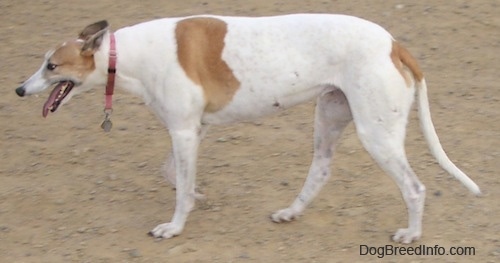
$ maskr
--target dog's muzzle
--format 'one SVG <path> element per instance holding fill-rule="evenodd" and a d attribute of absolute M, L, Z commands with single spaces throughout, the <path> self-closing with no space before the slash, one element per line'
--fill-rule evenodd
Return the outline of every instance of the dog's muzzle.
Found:
<path fill-rule="evenodd" d="M 20 87 L 19 87 L 15 90 L 17 95 L 21 97 L 23 97 L 25 94 L 25 90 L 23 86 L 22 86 Z"/>
<path fill-rule="evenodd" d="M 64 99 L 72 90 L 75 86 L 75 82 L 68 80 L 63 80 L 58 82 L 54 83 L 55 87 L 54 87 L 43 107 L 42 113 L 43 117 L 46 117 L 49 111 L 54 113 L 58 108 Z M 18 96 L 23 97 L 26 95 L 26 90 L 24 84 L 15 90 Z"/>

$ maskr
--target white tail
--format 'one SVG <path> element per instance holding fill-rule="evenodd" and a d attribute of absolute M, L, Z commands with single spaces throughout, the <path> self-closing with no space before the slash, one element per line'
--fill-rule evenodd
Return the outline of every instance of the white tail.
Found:
<path fill-rule="evenodd" d="M 417 81 L 418 103 L 418 109 L 421 128 L 432 154 L 437 160 L 440 166 L 445 170 L 452 175 L 468 188 L 472 192 L 477 195 L 481 194 L 480 188 L 450 160 L 443 149 L 436 132 L 431 117 L 430 110 L 425 79 L 422 79 L 419 84 Z"/>

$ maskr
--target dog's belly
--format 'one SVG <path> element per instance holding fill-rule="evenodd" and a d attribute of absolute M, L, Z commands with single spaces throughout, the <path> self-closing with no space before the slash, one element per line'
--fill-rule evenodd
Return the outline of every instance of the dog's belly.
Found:
<path fill-rule="evenodd" d="M 309 101 L 324 92 L 335 89 L 333 85 L 319 85 L 306 88 L 285 87 L 280 85 L 275 85 L 259 88 L 243 88 L 235 94 L 232 101 L 224 108 L 216 112 L 204 114 L 202 120 L 203 124 L 220 124 L 245 121 L 253 119 L 278 112 L 278 111 L 289 108 L 298 104 Z"/>

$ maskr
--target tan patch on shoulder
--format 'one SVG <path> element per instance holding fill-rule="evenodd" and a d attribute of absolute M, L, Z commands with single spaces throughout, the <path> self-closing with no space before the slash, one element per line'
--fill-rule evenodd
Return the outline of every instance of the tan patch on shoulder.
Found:
<path fill-rule="evenodd" d="M 224 41 L 227 31 L 227 24 L 223 21 L 215 18 L 203 17 L 197 18 L 189 18 L 178 22 L 175 32 L 177 44 L 177 53 L 179 62 L 189 78 L 194 82 L 202 87 L 204 92 L 206 103 L 205 111 L 210 112 L 215 112 L 221 109 L 230 102 L 240 85 L 239 81 L 234 75 L 232 71 L 222 58 L 222 52 L 225 45 Z"/>
<path fill-rule="evenodd" d="M 409 86 L 411 82 L 410 76 L 407 74 L 407 70 L 409 70 L 413 76 L 415 80 L 420 82 L 424 78 L 423 73 L 420 68 L 416 60 L 409 51 L 397 42 L 393 40 L 392 46 L 392 50 L 390 55 L 393 62 L 395 66 L 398 70 L 405 80 L 406 84 Z"/>

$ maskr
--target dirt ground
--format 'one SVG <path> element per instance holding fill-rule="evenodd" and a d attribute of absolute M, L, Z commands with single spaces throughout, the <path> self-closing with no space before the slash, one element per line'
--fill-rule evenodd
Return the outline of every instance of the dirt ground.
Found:
<path fill-rule="evenodd" d="M 500 178 L 500 113 L 498 77 L 500 45 L 500 2 L 487 0 L 364 1 L 206 0 L 165 1 L 147 0 L 56 1 L 0 0 L 0 262 L 375 262 L 500 262 Z M 109 134 L 101 131 L 104 86 L 79 96 L 46 119 L 41 118 L 41 108 L 49 93 L 20 99 L 13 93 L 18 84 L 37 70 L 46 51 L 63 40 L 74 37 L 85 25 L 106 18 L 114 29 L 155 18 L 205 13 L 257 16 L 297 12 L 323 12 L 356 15 L 378 23 L 385 27 L 418 58 L 426 74 L 434 122 L 443 145 L 452 160 L 475 180 L 485 193 L 478 199 L 448 174 L 442 171 L 428 152 L 413 110 L 407 138 L 407 151 L 411 163 L 428 190 L 425 208 L 423 238 L 410 246 L 475 247 L 475 256 L 360 256 L 360 245 L 374 246 L 397 245 L 388 239 L 397 228 L 406 226 L 406 210 L 396 186 L 374 163 L 363 149 L 351 125 L 344 135 L 334 160 L 332 179 L 299 220 L 288 224 L 273 224 L 268 217 L 273 211 L 287 206 L 301 189 L 311 159 L 313 103 L 305 104 L 271 117 L 247 123 L 212 128 L 202 146 L 199 162 L 198 183 L 208 199 L 197 204 L 182 235 L 169 240 L 155 240 L 145 234 L 158 224 L 169 221 L 174 209 L 175 193 L 163 179 L 160 170 L 170 148 L 168 133 L 140 99 L 118 90 L 115 98 L 114 129 Z"/>

